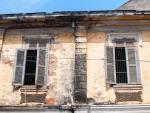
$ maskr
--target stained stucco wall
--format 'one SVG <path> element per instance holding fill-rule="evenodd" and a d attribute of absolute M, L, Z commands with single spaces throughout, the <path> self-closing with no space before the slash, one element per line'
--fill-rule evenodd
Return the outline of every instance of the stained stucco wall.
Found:
<path fill-rule="evenodd" d="M 74 46 L 75 46 L 73 42 L 74 42 L 74 38 L 73 38 L 71 33 L 61 33 L 57 35 L 56 34 L 53 45 L 51 43 L 50 55 L 49 76 L 49 81 L 50 87 L 48 95 L 48 100 L 55 99 L 53 100 L 57 103 L 67 103 L 67 101 L 71 102 L 71 97 L 73 90 L 73 83 L 74 67 L 74 63 L 75 51 Z M 53 97 L 55 98 L 52 98 Z"/>
<path fill-rule="evenodd" d="M 89 99 L 93 101 L 91 102 L 101 103 L 109 102 L 116 103 L 116 98 L 117 100 L 115 93 L 116 88 L 107 85 L 105 79 L 106 79 L 106 75 L 105 58 L 106 60 L 105 51 L 105 45 L 107 38 L 107 34 L 102 32 L 96 32 L 94 33 L 89 33 L 88 37 L 87 50 L 87 76 L 88 80 L 87 87 L 88 85 L 88 90 L 87 94 Z M 141 78 L 141 84 L 142 86 L 141 91 L 142 91 L 141 95 L 141 99 L 138 103 L 138 101 L 125 101 L 119 103 L 121 104 L 138 104 L 145 103 L 149 104 L 150 102 L 149 96 L 150 90 L 149 85 L 150 87 L 150 73 L 149 69 L 150 65 L 150 57 L 149 59 L 150 53 L 150 48 L 149 50 L 150 44 L 150 31 L 144 31 L 140 34 L 139 32 L 139 37 L 142 38 L 142 42 L 141 40 L 137 48 L 139 56 L 139 63 L 140 65 L 139 70 Z M 131 94 L 134 89 L 130 91 L 124 88 L 125 89 L 121 89 L 123 93 L 124 92 L 131 92 Z M 138 93 L 140 89 L 136 89 Z M 133 86 L 129 87 L 132 89 Z M 135 96 L 134 93 L 136 92 L 133 92 L 134 97 Z"/>
<path fill-rule="evenodd" d="M 53 38 L 53 40 L 49 46 L 49 65 L 48 86 L 48 90 L 46 96 L 45 103 L 54 105 L 60 103 L 58 104 L 65 103 L 65 99 L 70 99 L 72 90 L 72 76 L 74 72 L 73 68 L 74 64 L 74 44 L 73 42 L 74 40 L 71 33 L 59 32 L 60 31 L 59 27 L 56 31 L 56 29 L 52 31 L 51 29 L 28 29 L 8 30 L 6 33 L 3 45 L 2 52 L 2 58 L 0 64 L 0 82 L 1 80 L 0 89 L 0 105 L 19 105 L 21 100 L 21 94 L 20 90 L 13 90 L 12 82 L 13 78 L 13 74 L 15 58 L 15 52 L 17 48 L 21 48 L 25 46 L 22 43 L 22 36 L 33 35 L 39 35 L 51 33 L 50 38 Z"/>
<path fill-rule="evenodd" d="M 19 35 L 15 35 L 11 36 L 6 35 L 5 41 L 3 46 L 3 50 L 1 51 L 3 51 L 2 56 L 0 63 L 0 78 L 1 82 L 0 89 L 0 104 L 3 105 L 15 104 L 19 104 L 20 97 L 19 92 L 20 91 L 13 92 L 12 82 L 13 74 L 14 64 L 15 52 L 16 48 L 20 48 L 21 46 L 21 37 Z"/>
<path fill-rule="evenodd" d="M 102 32 L 96 32 L 94 33 L 89 33 L 88 35 L 87 52 L 87 78 L 88 80 L 87 84 L 88 90 L 87 94 L 89 99 L 91 99 L 95 102 L 97 103 L 104 102 L 112 101 L 113 102 L 115 101 L 115 97 L 114 92 L 112 89 L 107 87 L 106 84 L 105 79 L 106 81 L 105 64 L 106 59 L 105 54 L 105 45 L 107 38 L 107 34 Z"/>
<path fill-rule="evenodd" d="M 144 103 L 150 103 L 149 92 L 150 94 L 150 86 L 149 88 L 150 84 L 150 67 L 149 69 L 150 65 L 150 31 L 146 31 L 142 33 L 143 41 L 141 47 L 139 47 L 139 52 L 140 54 L 139 55 L 141 64 L 140 62 L 141 71 L 141 75 L 143 88 L 143 99 Z"/>
<path fill-rule="evenodd" d="M 43 28 L 39 29 L 28 29 L 8 30 L 5 36 L 3 47 L 2 58 L 0 64 L 0 105 L 19 105 L 21 99 L 20 90 L 13 90 L 12 83 L 15 55 L 15 49 L 23 47 L 22 42 L 22 35 L 31 35 L 36 34 L 34 35 L 42 34 L 53 33 L 53 40 L 49 47 L 49 67 L 48 86 L 48 90 L 46 94 L 46 99 L 44 100 L 46 104 L 54 104 L 52 105 L 58 104 L 69 103 L 71 100 L 71 95 L 73 95 L 74 71 L 75 47 L 74 38 L 70 29 L 47 29 Z M 87 98 L 93 103 L 107 102 L 111 102 L 115 103 L 116 96 L 113 88 L 106 85 L 105 60 L 106 59 L 105 54 L 105 45 L 107 37 L 107 33 L 101 32 L 88 32 L 87 35 L 87 93 Z M 150 38 L 149 40 L 150 34 L 150 30 L 142 33 L 143 40 L 142 44 L 138 47 L 139 49 L 139 57 L 141 61 L 140 63 L 141 79 L 143 87 L 142 98 L 142 103 L 150 103 L 149 94 L 150 90 L 149 85 L 150 87 L 150 79 L 149 77 L 150 73 L 149 68 L 150 64 L 149 62 L 150 51 L 149 46 Z M 127 104 L 132 102 L 124 102 Z M 137 103 L 139 102 L 134 102 Z"/>

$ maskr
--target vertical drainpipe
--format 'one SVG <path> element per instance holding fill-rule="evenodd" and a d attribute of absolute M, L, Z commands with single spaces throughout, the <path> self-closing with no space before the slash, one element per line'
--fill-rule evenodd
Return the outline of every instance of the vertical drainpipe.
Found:
<path fill-rule="evenodd" d="M 0 61 L 2 57 L 3 46 L 5 41 L 5 39 L 6 33 L 8 29 L 9 28 L 7 28 L 3 29 L 2 33 L 3 31 L 2 36 L 2 41 L 0 51 Z"/>

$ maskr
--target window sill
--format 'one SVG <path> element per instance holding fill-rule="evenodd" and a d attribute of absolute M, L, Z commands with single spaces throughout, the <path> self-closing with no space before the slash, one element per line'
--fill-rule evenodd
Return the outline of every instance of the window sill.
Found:
<path fill-rule="evenodd" d="M 142 92 L 142 85 L 140 84 L 116 84 L 118 85 L 114 85 L 113 88 L 115 92 L 116 97 L 116 101 L 117 103 L 124 102 L 122 103 L 127 102 L 140 102 L 138 103 L 142 102 L 142 96 L 141 98 Z"/>
<path fill-rule="evenodd" d="M 113 85 L 114 90 L 118 91 L 122 90 L 135 91 L 141 91 L 142 89 L 142 85 L 140 84 L 115 84 L 117 85 Z"/>
<path fill-rule="evenodd" d="M 42 93 L 46 93 L 47 91 L 48 90 L 44 87 L 38 87 L 34 85 L 28 85 L 30 86 L 26 85 L 24 87 L 23 85 L 20 89 L 21 93 L 28 93 L 28 92 L 32 93 L 30 92 L 35 93 L 39 93 L 37 92 Z"/>

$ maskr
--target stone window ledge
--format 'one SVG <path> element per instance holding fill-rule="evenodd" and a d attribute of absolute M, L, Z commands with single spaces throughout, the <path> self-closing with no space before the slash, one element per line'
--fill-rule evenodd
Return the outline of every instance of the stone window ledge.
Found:
<path fill-rule="evenodd" d="M 140 84 L 133 84 L 135 85 L 127 84 L 116 84 L 118 85 L 114 85 L 113 88 L 115 91 L 128 91 L 126 90 L 131 91 L 141 91 L 142 89 L 142 85 Z"/>
<path fill-rule="evenodd" d="M 22 86 L 24 87 L 20 88 L 21 95 L 21 99 L 20 103 L 23 104 L 27 104 L 31 103 L 34 104 L 32 103 L 36 104 L 40 104 L 45 103 L 45 100 L 47 92 L 46 87 L 45 89 L 42 87 L 38 88 L 35 86 Z"/>
<path fill-rule="evenodd" d="M 47 89 L 43 87 L 37 88 L 39 87 L 33 86 L 24 86 L 20 88 L 21 93 L 46 93 L 47 91 Z"/>
<path fill-rule="evenodd" d="M 122 84 L 118 84 L 113 86 L 115 92 L 116 98 L 116 103 L 124 102 L 122 103 L 127 102 L 138 102 L 138 103 L 142 102 L 142 96 L 141 98 L 142 92 L 142 85 L 138 84 L 130 85 L 132 84 L 124 84 L 126 85 Z"/>

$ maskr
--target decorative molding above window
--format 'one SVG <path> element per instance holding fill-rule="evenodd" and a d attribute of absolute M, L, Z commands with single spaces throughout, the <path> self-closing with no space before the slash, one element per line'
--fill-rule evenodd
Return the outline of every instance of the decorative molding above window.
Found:
<path fill-rule="evenodd" d="M 135 43 L 138 42 L 140 45 L 142 41 L 142 39 L 141 34 L 139 33 L 109 33 L 108 36 L 108 41 L 107 39 L 108 45 L 112 46 L 110 45 L 114 45 L 112 44 L 117 42 L 119 43 L 124 42 L 130 43 L 133 42 Z"/>
<path fill-rule="evenodd" d="M 107 79 L 107 83 L 112 84 L 141 84 L 139 68 L 138 55 L 138 50 L 136 42 L 138 43 L 139 39 L 138 33 L 110 33 L 108 39 L 108 43 L 106 47 L 107 64 L 106 66 L 107 72 L 106 70 Z"/>
<path fill-rule="evenodd" d="M 53 40 L 52 36 L 53 37 L 54 36 L 48 35 L 25 35 L 21 37 L 23 38 L 23 41 L 22 48 L 28 49 L 29 48 L 47 48 L 48 47 L 48 43 L 49 45 Z"/>

